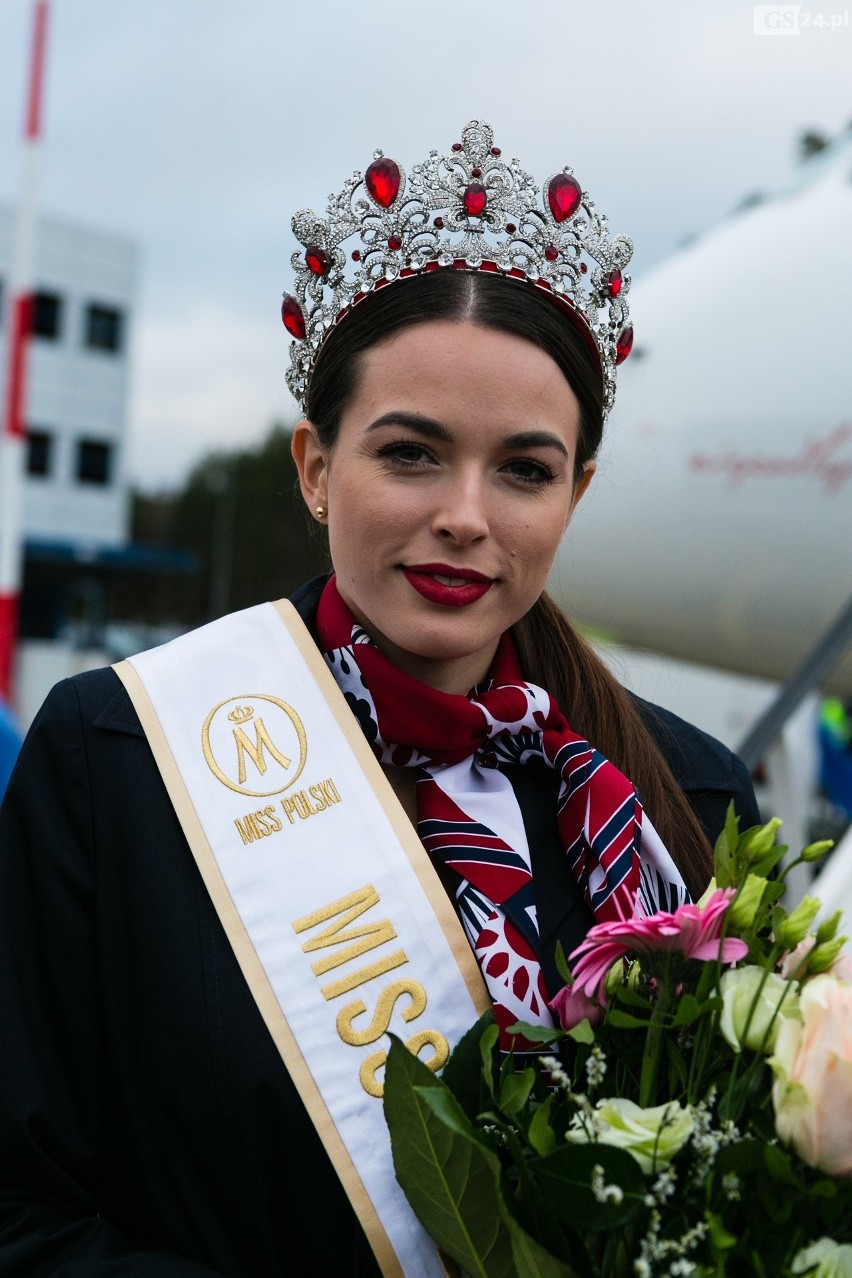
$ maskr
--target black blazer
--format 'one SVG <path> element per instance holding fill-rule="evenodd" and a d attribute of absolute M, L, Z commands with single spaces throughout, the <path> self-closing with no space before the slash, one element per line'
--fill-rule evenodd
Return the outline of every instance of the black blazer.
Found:
<path fill-rule="evenodd" d="M 0 1274 L 5 1278 L 179 1278 L 377 1275 L 378 1271 L 360 1226 L 253 1002 L 182 834 L 132 705 L 114 673 L 108 668 L 65 681 L 54 689 L 31 729 L 0 813 Z M 733 797 L 747 826 L 759 819 L 747 774 L 727 749 L 674 716 L 640 702 L 641 711 L 712 838 L 720 830 L 728 800 Z M 548 857 L 537 872 L 541 929 L 552 952 L 557 938 L 585 931 L 564 858 Z M 552 816 L 533 796 L 518 795 L 537 844 L 552 845 Z M 319 588 L 313 582 L 293 599 L 311 625 Z"/>

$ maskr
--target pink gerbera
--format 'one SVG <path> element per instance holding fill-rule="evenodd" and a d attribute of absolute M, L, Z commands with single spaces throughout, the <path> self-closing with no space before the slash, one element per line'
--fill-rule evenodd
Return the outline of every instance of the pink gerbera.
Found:
<path fill-rule="evenodd" d="M 686 904 L 673 913 L 660 912 L 649 916 L 599 924 L 592 927 L 583 943 L 571 954 L 570 960 L 574 981 L 570 988 L 575 998 L 583 997 L 605 1005 L 604 985 L 607 975 L 616 961 L 628 954 L 641 958 L 663 953 L 680 953 L 684 958 L 702 961 L 720 961 L 728 965 L 744 957 L 748 951 L 746 943 L 738 938 L 721 936 L 725 913 L 735 892 L 731 888 L 715 891 L 703 906 Z"/>

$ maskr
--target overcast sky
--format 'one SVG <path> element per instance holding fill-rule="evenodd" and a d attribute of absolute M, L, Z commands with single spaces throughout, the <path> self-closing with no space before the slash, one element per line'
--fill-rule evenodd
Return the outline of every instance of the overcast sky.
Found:
<path fill-rule="evenodd" d="M 500 0 L 424 0 L 52 0 L 39 200 L 44 210 L 135 238 L 142 254 L 134 330 L 130 452 L 132 476 L 147 487 L 175 484 L 205 449 L 256 443 L 275 419 L 294 420 L 296 410 L 284 383 L 287 342 L 279 317 L 281 292 L 289 285 L 290 215 L 301 205 L 321 208 L 354 168 L 366 168 L 377 145 L 406 165 L 452 143 L 469 117 L 491 121 L 499 144 L 541 180 L 568 162 L 617 232 L 630 233 L 636 244 L 635 279 L 674 250 L 686 236 L 711 227 L 752 191 L 776 189 L 790 177 L 798 134 L 808 127 L 834 135 L 852 120 L 852 0 L 800 6 L 812 23 L 793 37 L 754 35 L 754 6 L 744 0 Z M 21 129 L 32 0 L 3 0 L 0 4 L 0 200 L 14 200 L 21 174 Z M 846 22 L 832 31 L 831 14 Z"/>

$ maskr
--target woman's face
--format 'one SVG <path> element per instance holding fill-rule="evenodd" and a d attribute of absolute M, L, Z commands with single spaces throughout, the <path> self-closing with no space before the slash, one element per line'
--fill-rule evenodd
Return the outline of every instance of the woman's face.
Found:
<path fill-rule="evenodd" d="M 331 554 L 340 595 L 386 655 L 405 671 L 444 691 L 465 693 L 487 672 L 501 633 L 526 613 L 543 589 L 559 543 L 595 467 L 590 462 L 578 482 L 573 479 L 580 407 L 564 376 L 550 356 L 523 338 L 457 321 L 435 321 L 404 329 L 364 354 L 358 391 L 344 414 L 333 450 L 324 454 L 309 423 L 297 426 L 293 446 L 306 502 L 327 507 Z"/>

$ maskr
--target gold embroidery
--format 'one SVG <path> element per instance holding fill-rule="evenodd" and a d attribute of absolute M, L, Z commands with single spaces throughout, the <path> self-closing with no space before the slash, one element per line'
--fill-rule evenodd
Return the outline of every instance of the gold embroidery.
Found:
<path fill-rule="evenodd" d="M 404 1021 L 409 1022 L 420 1016 L 427 1006 L 427 995 L 421 984 L 411 978 L 405 978 L 394 982 L 383 989 L 378 998 L 372 1020 L 366 1028 L 359 1030 L 353 1029 L 353 1020 L 367 1012 L 366 1004 L 359 999 L 345 1005 L 338 1014 L 336 1024 L 339 1037 L 350 1046 L 363 1046 L 377 1041 L 389 1028 L 395 1004 L 401 997 L 407 994 L 410 1000 L 408 1006 L 399 1010 Z"/>
<path fill-rule="evenodd" d="M 307 757 L 307 740 L 302 722 L 295 710 L 280 699 L 266 694 L 247 694 L 222 701 L 211 710 L 202 727 L 201 742 L 205 760 L 216 778 L 231 790 L 253 797 L 270 797 L 290 788 L 302 773 Z M 265 777 L 272 759 L 277 766 L 269 779 L 270 789 L 249 789 L 247 763 L 251 763 L 259 777 Z M 250 702 L 263 702 L 267 720 L 271 713 L 276 721 L 271 729 L 262 717 L 255 718 L 253 741 L 243 726 L 251 719 L 257 708 Z M 229 730 L 237 755 L 226 757 L 224 724 L 219 728 L 221 717 L 235 725 Z M 294 769 L 292 760 L 280 744 L 282 736 L 293 744 L 289 748 L 299 755 Z M 281 776 L 292 771 L 292 776 Z M 279 744 L 273 738 L 278 736 Z"/>
<path fill-rule="evenodd" d="M 371 883 L 292 923 L 297 934 L 326 923 L 322 931 L 301 944 L 306 954 L 325 947 L 348 942 L 344 947 L 312 963 L 311 970 L 318 976 L 396 938 L 396 930 L 387 918 L 352 926 L 365 912 L 380 903 L 380 896 Z M 425 988 L 416 980 L 405 978 L 393 982 L 380 991 L 370 1024 L 361 1030 L 353 1028 L 353 1020 L 367 1011 L 365 1002 L 359 998 L 345 1005 L 336 1016 L 336 1028 L 340 1039 L 349 1046 L 359 1047 L 371 1044 L 388 1032 L 398 999 L 408 995 L 410 1003 L 398 1012 L 405 1022 L 417 1019 L 425 1010 L 428 1002 Z M 397 950 L 321 988 L 322 995 L 328 1001 L 409 962 L 405 950 Z M 449 1046 L 445 1037 L 436 1030 L 426 1029 L 413 1034 L 406 1042 L 406 1047 L 416 1055 L 427 1045 L 433 1047 L 433 1055 L 425 1064 L 434 1071 L 441 1069 L 449 1057 Z M 387 1052 L 382 1049 L 364 1058 L 359 1069 L 360 1084 L 371 1097 L 381 1098 L 384 1085 L 376 1079 L 376 1072 L 385 1064 Z"/>
<path fill-rule="evenodd" d="M 388 956 L 362 968 L 346 977 L 322 987 L 321 991 L 325 999 L 329 1001 L 355 988 L 408 962 L 408 958 L 404 950 L 399 949 Z"/>
<path fill-rule="evenodd" d="M 378 894 L 372 885 L 368 885 L 293 923 L 294 931 L 300 933 L 328 921 L 334 920 L 316 936 L 304 942 L 301 949 L 306 953 L 347 941 L 353 942 L 348 947 L 311 964 L 315 975 L 319 975 L 396 937 L 396 931 L 387 919 L 366 923 L 354 929 L 346 930 L 357 918 L 379 902 Z"/>
<path fill-rule="evenodd" d="M 435 1049 L 434 1056 L 423 1063 L 434 1072 L 440 1070 L 449 1058 L 450 1052 L 449 1044 L 443 1035 L 433 1030 L 422 1030 L 405 1041 L 406 1048 L 416 1056 L 423 1046 L 429 1044 Z M 359 1078 L 364 1089 L 370 1095 L 380 1099 L 383 1095 L 383 1086 L 374 1075 L 386 1063 L 387 1051 L 383 1049 L 372 1054 L 363 1061 L 359 1071 Z"/>
<path fill-rule="evenodd" d="M 283 829 L 282 823 L 276 812 L 274 805 L 268 805 L 263 809 L 245 814 L 242 818 L 235 818 L 234 824 L 244 844 L 249 844 L 260 838 L 266 837 Z"/>

